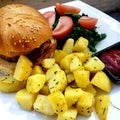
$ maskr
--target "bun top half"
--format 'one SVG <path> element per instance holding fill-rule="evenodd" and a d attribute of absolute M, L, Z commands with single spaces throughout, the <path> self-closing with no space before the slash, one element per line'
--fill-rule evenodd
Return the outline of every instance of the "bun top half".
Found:
<path fill-rule="evenodd" d="M 52 38 L 52 31 L 47 21 L 43 16 L 43 15 L 33 8 L 22 4 L 9 4 L 11 5 L 7 5 L 1 8 L 0 9 L 0 55 L 11 58 L 14 57 L 24 54 L 24 55 L 29 53 L 36 48 L 37 48 L 40 46 L 49 39 Z"/>

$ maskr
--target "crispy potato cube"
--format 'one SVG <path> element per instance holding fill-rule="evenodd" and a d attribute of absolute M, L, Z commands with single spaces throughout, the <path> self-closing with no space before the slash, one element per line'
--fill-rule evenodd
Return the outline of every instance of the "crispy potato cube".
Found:
<path fill-rule="evenodd" d="M 70 38 L 68 39 L 67 40 L 63 47 L 63 51 L 64 51 L 69 54 L 71 54 L 73 52 L 74 40 L 75 39 Z"/>
<path fill-rule="evenodd" d="M 20 90 L 16 93 L 16 97 L 15 95 L 17 101 L 24 109 L 28 110 L 32 110 L 33 106 L 33 104 L 36 98 L 36 94 L 29 93 L 26 89 L 22 89 Z"/>
<path fill-rule="evenodd" d="M 13 77 L 17 80 L 20 81 L 27 80 L 28 76 L 31 74 L 32 70 L 32 62 L 25 56 L 21 55 L 18 60 L 15 70 Z"/>
<path fill-rule="evenodd" d="M 53 57 L 54 57 L 56 62 L 59 63 L 60 63 L 61 59 L 62 59 L 66 56 L 68 55 L 65 51 L 61 50 L 55 50 Z"/>
<path fill-rule="evenodd" d="M 74 52 L 73 54 L 78 57 L 81 62 L 83 63 L 89 58 L 88 54 L 81 52 Z"/>
<path fill-rule="evenodd" d="M 78 87 L 85 88 L 90 82 L 90 72 L 86 70 L 77 70 L 73 72 L 75 79 L 75 81 Z"/>
<path fill-rule="evenodd" d="M 34 74 L 36 75 L 32 75 L 28 77 L 26 88 L 28 92 L 35 93 L 39 92 L 39 91 L 44 85 L 46 81 L 45 76 L 44 74 Z"/>
<path fill-rule="evenodd" d="M 69 108 L 68 110 L 62 113 L 58 114 L 58 116 L 57 120 L 76 120 L 77 114 L 77 109 L 75 108 Z"/>
<path fill-rule="evenodd" d="M 36 65 L 36 66 L 33 67 L 31 75 L 38 74 L 44 74 L 44 73 L 41 66 Z"/>
<path fill-rule="evenodd" d="M 91 51 L 90 50 L 88 47 L 82 52 L 85 53 L 88 57 L 88 58 L 92 57 L 93 52 Z"/>
<path fill-rule="evenodd" d="M 77 103 L 76 107 L 78 111 L 78 114 L 85 116 L 90 116 L 93 111 L 93 104 L 94 98 L 93 94 L 86 92 L 84 92 L 79 99 Z"/>
<path fill-rule="evenodd" d="M 97 57 L 95 56 L 96 57 L 92 57 L 89 59 L 88 60 L 84 65 L 85 69 L 91 72 L 95 72 L 103 70 L 105 67 L 104 63 Z"/>
<path fill-rule="evenodd" d="M 53 77 L 57 72 L 61 71 L 61 69 L 59 65 L 58 64 L 54 64 L 52 67 L 47 70 L 46 75 L 46 81 L 47 81 Z"/>
<path fill-rule="evenodd" d="M 70 70 L 70 63 L 73 58 L 74 55 L 72 54 L 70 54 L 66 56 L 60 61 L 60 66 L 61 68 L 66 70 Z"/>
<path fill-rule="evenodd" d="M 73 73 L 70 73 L 66 74 L 67 79 L 67 83 L 70 83 L 74 81 L 74 77 Z"/>
<path fill-rule="evenodd" d="M 96 90 L 92 84 L 90 83 L 89 83 L 84 90 L 85 91 L 91 93 L 95 96 L 96 94 Z"/>
<path fill-rule="evenodd" d="M 47 96 L 43 95 L 41 95 L 39 94 L 36 99 L 33 106 L 34 110 L 36 110 L 38 112 L 42 113 L 46 115 L 54 115 L 55 113 L 49 101 Z"/>
<path fill-rule="evenodd" d="M 49 95 L 50 93 L 50 92 L 49 88 L 47 84 L 46 84 L 40 89 L 39 93 L 46 95 Z"/>
<path fill-rule="evenodd" d="M 48 98 L 50 102 L 52 107 L 57 115 L 58 114 L 59 114 L 66 111 L 68 109 L 67 105 L 66 100 L 62 92 L 60 91 L 55 91 L 55 92 L 48 95 Z"/>
<path fill-rule="evenodd" d="M 82 63 L 77 56 L 74 56 L 70 63 L 70 71 L 72 72 L 79 69 L 83 69 Z"/>
<path fill-rule="evenodd" d="M 59 90 L 63 92 L 67 85 L 67 79 L 64 71 L 60 70 L 62 71 L 57 72 L 48 82 L 49 89 L 51 93 L 52 93 Z"/>
<path fill-rule="evenodd" d="M 111 91 L 111 87 L 112 87 L 111 81 L 108 77 L 103 71 L 98 71 L 100 72 L 97 72 L 93 78 L 92 77 L 91 84 L 92 84 L 97 87 L 101 89 L 106 92 L 110 92 Z"/>
<path fill-rule="evenodd" d="M 6 76 L 0 76 L 0 90 L 1 92 L 5 92 L 9 93 L 12 92 L 16 92 L 21 89 L 24 88 L 25 88 L 26 84 L 26 81 L 19 81 L 14 78 L 13 77 L 12 75 L 8 75 Z"/>
<path fill-rule="evenodd" d="M 77 52 L 83 51 L 87 48 L 88 44 L 88 40 L 86 38 L 80 37 L 79 37 L 77 41 L 75 43 L 73 49 L 73 51 L 79 51 Z"/>
<path fill-rule="evenodd" d="M 102 96 L 98 96 L 95 101 L 95 110 L 100 120 L 107 120 L 107 117 L 108 111 L 110 100 L 110 96 L 108 95 L 100 95 Z"/>
<path fill-rule="evenodd" d="M 65 93 L 63 94 L 65 94 L 65 98 L 67 102 L 68 108 L 72 107 L 72 105 L 74 105 L 78 100 L 83 93 L 83 90 L 80 88 L 69 86 L 65 89 Z"/>
<path fill-rule="evenodd" d="M 53 58 L 47 58 L 43 60 L 41 64 L 42 64 L 43 67 L 47 69 L 52 67 L 55 63 L 55 59 Z"/>

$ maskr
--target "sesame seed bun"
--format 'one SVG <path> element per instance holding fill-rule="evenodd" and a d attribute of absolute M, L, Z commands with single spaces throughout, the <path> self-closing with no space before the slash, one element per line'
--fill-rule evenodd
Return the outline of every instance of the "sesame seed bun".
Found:
<path fill-rule="evenodd" d="M 9 4 L 11 5 L 7 5 L 1 8 L 0 9 L 0 55 L 10 58 L 14 57 L 19 56 L 22 54 L 25 55 L 29 53 L 36 48 L 37 48 L 40 46 L 49 39 L 52 38 L 52 31 L 47 21 L 43 16 L 43 15 L 33 8 L 30 7 L 22 4 Z"/>

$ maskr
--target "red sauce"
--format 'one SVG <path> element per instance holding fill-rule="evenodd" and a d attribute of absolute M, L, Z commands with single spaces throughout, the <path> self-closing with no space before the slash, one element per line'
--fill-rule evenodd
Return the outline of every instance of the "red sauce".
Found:
<path fill-rule="evenodd" d="M 109 51 L 105 52 L 104 52 L 100 55 L 100 59 L 102 60 L 106 67 L 106 69 L 108 69 L 112 74 L 116 75 L 120 75 L 120 49 L 116 49 L 112 50 Z"/>

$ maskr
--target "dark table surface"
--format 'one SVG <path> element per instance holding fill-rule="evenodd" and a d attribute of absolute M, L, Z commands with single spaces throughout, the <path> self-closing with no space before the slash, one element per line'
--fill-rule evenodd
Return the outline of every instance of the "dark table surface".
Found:
<path fill-rule="evenodd" d="M 116 12 L 112 12 L 106 13 L 109 15 L 120 22 L 120 11 Z"/>

